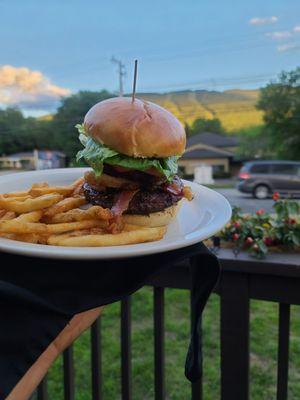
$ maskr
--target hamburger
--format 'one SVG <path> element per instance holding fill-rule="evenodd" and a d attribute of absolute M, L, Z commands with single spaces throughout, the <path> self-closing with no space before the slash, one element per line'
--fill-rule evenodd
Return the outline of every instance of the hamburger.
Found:
<path fill-rule="evenodd" d="M 181 200 L 185 197 L 191 200 L 192 196 L 190 189 L 184 186 L 177 174 L 179 158 L 185 150 L 186 138 L 185 132 L 181 124 L 176 117 L 163 108 L 153 103 L 142 100 L 123 97 L 109 99 L 98 103 L 91 108 L 85 116 L 83 124 L 75 126 L 79 129 L 79 139 L 84 148 L 77 153 L 77 160 L 83 159 L 93 169 L 85 174 L 85 181 L 83 185 L 83 192 L 88 202 L 111 210 L 113 215 L 117 218 L 123 215 L 124 222 L 144 226 L 166 226 L 177 213 Z"/>

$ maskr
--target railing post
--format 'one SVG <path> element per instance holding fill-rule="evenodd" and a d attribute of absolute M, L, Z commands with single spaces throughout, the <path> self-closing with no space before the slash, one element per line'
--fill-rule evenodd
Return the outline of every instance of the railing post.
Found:
<path fill-rule="evenodd" d="M 63 354 L 63 358 L 64 378 L 64 399 L 67 400 L 74 400 L 75 398 L 75 393 L 74 376 L 75 378 L 74 369 L 73 353 L 73 349 L 72 345 L 66 349 Z"/>
<path fill-rule="evenodd" d="M 249 400 L 249 303 L 248 274 L 227 272 L 223 272 L 220 283 L 221 307 L 221 400 Z"/>
<path fill-rule="evenodd" d="M 154 287 L 154 357 L 155 379 L 155 400 L 165 400 L 165 379 L 164 375 L 165 371 L 165 352 L 164 339 L 165 335 L 164 320 L 164 288 L 160 287 Z"/>
<path fill-rule="evenodd" d="M 91 357 L 92 375 L 91 373 L 92 379 L 92 400 L 101 400 L 102 382 L 102 370 L 101 347 L 101 320 L 99 317 L 93 324 L 91 328 Z"/>
<path fill-rule="evenodd" d="M 278 354 L 277 377 L 277 400 L 286 400 L 288 397 L 288 379 L 289 357 L 289 346 L 290 324 L 290 305 L 281 303 L 279 305 L 279 325 L 278 348 Z"/>
<path fill-rule="evenodd" d="M 48 399 L 47 386 L 47 378 L 46 375 L 39 385 L 37 391 L 37 400 L 46 400 Z"/>
<path fill-rule="evenodd" d="M 199 381 L 192 383 L 191 387 L 192 395 L 192 400 L 202 400 L 203 395 L 202 378 Z M 192 325 L 194 317 L 194 309 L 192 306 L 192 291 L 190 292 L 191 308 L 191 331 L 192 329 Z M 201 317 L 200 326 L 200 334 L 202 338 L 202 319 Z M 202 346 L 202 340 L 200 340 L 200 346 Z"/>
<path fill-rule="evenodd" d="M 121 380 L 122 400 L 131 400 L 132 396 L 131 379 L 131 300 L 129 296 L 121 301 Z"/>

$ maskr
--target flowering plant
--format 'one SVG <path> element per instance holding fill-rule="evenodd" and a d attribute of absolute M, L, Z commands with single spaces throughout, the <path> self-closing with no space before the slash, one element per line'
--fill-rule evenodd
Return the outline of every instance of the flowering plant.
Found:
<path fill-rule="evenodd" d="M 300 225 L 299 221 L 300 207 L 298 202 L 291 200 L 281 200 L 277 192 L 273 194 L 274 203 L 273 207 L 275 214 L 266 213 L 263 209 L 258 209 L 254 215 L 242 214 L 240 208 L 234 207 L 231 221 L 225 227 L 221 233 L 221 238 L 226 241 L 234 244 L 236 248 L 246 250 L 253 256 L 257 258 L 264 258 L 268 252 L 270 247 L 283 247 L 294 250 L 300 246 Z"/>

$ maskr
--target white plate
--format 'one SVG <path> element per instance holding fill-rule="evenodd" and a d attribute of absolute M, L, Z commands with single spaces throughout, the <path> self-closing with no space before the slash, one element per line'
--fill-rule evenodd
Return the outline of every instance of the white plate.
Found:
<path fill-rule="evenodd" d="M 162 240 L 154 242 L 132 245 L 109 247 L 63 247 L 32 244 L 0 238 L 0 251 L 30 256 L 39 257 L 63 259 L 109 259 L 133 257 L 157 253 L 185 247 L 204 240 L 210 237 L 221 229 L 229 220 L 231 216 L 231 208 L 227 200 L 220 194 L 212 190 L 198 184 L 190 182 L 185 182 L 191 187 L 194 194 L 194 199 L 190 202 L 184 200 L 177 218 L 169 225 L 168 230 L 165 236 Z M 29 188 L 33 183 L 46 181 L 51 185 L 63 185 L 68 184 L 84 174 L 87 169 L 83 168 L 69 168 L 67 169 L 55 169 L 11 174 L 0 177 L 0 192 L 20 191 Z"/>

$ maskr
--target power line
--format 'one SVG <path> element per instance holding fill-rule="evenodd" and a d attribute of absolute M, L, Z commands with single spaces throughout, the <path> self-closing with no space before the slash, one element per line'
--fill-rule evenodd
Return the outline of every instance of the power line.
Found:
<path fill-rule="evenodd" d="M 218 87 L 229 86 L 229 87 L 235 84 L 250 84 L 248 83 L 254 84 L 263 83 L 268 80 L 274 78 L 275 73 L 266 73 L 268 74 L 253 75 L 234 77 L 228 77 L 214 78 L 214 88 Z M 150 91 L 155 90 L 174 89 L 174 88 L 190 90 L 195 89 L 200 86 L 201 87 L 205 86 L 206 87 L 211 86 L 211 78 L 198 81 L 183 82 L 171 84 L 164 85 L 163 87 L 158 87 L 150 86 L 143 88 L 143 92 L 139 92 L 142 93 L 148 90 Z"/>
<path fill-rule="evenodd" d="M 267 43 L 261 40 L 243 40 L 243 37 L 247 37 L 251 35 L 241 35 L 239 38 L 231 43 L 222 41 L 220 42 L 201 41 L 198 48 L 192 48 L 187 51 L 182 52 L 170 53 L 166 51 L 162 54 L 154 53 L 150 51 L 145 55 L 140 54 L 140 58 L 150 63 L 171 62 L 177 60 L 182 60 L 194 58 L 198 58 L 212 54 L 216 52 L 221 53 L 226 53 L 226 55 L 231 52 L 239 52 L 248 51 L 251 49 L 266 47 L 270 47 L 275 44 L 271 42 Z M 81 62 L 84 67 L 82 72 L 86 73 L 87 70 L 99 70 L 99 62 L 102 63 L 101 69 L 106 69 L 106 58 L 93 59 L 87 60 Z M 74 70 L 73 66 L 71 71 L 69 71 L 64 74 L 59 73 L 55 75 L 62 77 L 64 75 L 68 77 L 70 74 L 75 75 L 80 74 Z M 119 62 L 125 67 L 124 63 L 114 57 L 112 57 L 111 61 L 117 64 L 120 70 Z M 125 59 L 131 60 L 132 56 L 125 56 Z M 75 66 L 80 66 L 80 63 L 76 63 Z M 67 65 L 62 64 L 63 68 Z M 93 65 L 93 62 L 98 63 Z"/>

